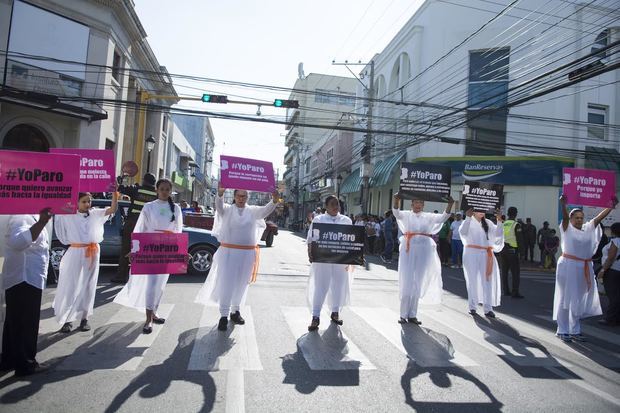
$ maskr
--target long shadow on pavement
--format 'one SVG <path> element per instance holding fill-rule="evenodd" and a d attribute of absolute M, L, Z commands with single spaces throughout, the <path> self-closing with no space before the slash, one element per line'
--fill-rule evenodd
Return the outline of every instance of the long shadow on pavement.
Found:
<path fill-rule="evenodd" d="M 401 339 L 409 359 L 406 370 L 401 377 L 401 385 L 405 398 L 405 402 L 418 412 L 440 412 L 473 411 L 500 412 L 503 405 L 493 394 L 486 384 L 454 362 L 454 349 L 448 337 L 432 330 L 412 325 L 402 325 Z M 472 383 L 488 398 L 489 402 L 467 402 L 415 401 L 415 395 L 412 391 L 411 380 L 427 372 L 434 386 L 447 389 L 453 386 L 450 376 L 457 377 Z"/>

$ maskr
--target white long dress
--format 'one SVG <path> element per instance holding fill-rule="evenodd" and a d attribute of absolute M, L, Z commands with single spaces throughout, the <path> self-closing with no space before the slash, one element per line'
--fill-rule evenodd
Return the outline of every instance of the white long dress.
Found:
<path fill-rule="evenodd" d="M 106 209 L 98 208 L 91 208 L 88 214 L 78 212 L 72 215 L 58 215 L 55 219 L 55 230 L 58 240 L 63 244 L 69 246 L 60 263 L 58 284 L 53 305 L 56 321 L 60 324 L 88 318 L 93 312 L 99 269 L 99 262 L 100 252 L 99 245 L 103 240 L 105 223 L 109 217 L 106 213 Z M 95 244 L 90 248 L 74 246 L 70 244 Z"/>
<path fill-rule="evenodd" d="M 584 269 L 584 262 L 562 256 L 557 261 L 553 314 L 553 319 L 558 321 L 558 334 L 581 334 L 579 319 L 602 314 L 602 311 L 598 294 L 592 262 L 587 262 L 587 273 L 591 283 L 590 289 L 588 290 Z M 565 232 L 560 224 L 561 247 L 563 253 L 583 259 L 590 259 L 594 254 L 602 236 L 601 226 L 595 226 L 593 221 L 589 221 L 582 226 L 582 230 L 578 230 L 570 222 Z"/>
<path fill-rule="evenodd" d="M 489 280 L 486 275 L 488 254 L 487 250 L 475 248 L 470 246 L 491 247 L 493 253 L 498 253 L 504 248 L 504 241 L 503 226 L 495 224 L 491 221 L 484 218 L 488 226 L 488 235 L 483 228 L 481 222 L 472 217 L 467 217 L 460 226 L 459 231 L 464 246 L 463 257 L 463 268 L 467 289 L 469 310 L 475 310 L 477 305 L 481 303 L 485 313 L 492 311 L 492 307 L 500 305 L 501 297 L 501 282 L 498 264 L 496 258 L 492 254 L 492 272 Z"/>
<path fill-rule="evenodd" d="M 417 316 L 417 309 L 419 300 L 426 304 L 437 304 L 441 303 L 442 290 L 441 265 L 437 251 L 436 244 L 430 235 L 438 233 L 442 225 L 450 217 L 448 213 L 437 214 L 424 212 L 416 213 L 412 211 L 404 211 L 393 209 L 393 213 L 397 221 L 398 227 L 402 234 L 399 239 L 400 244 L 399 251 L 399 262 L 398 266 L 400 299 L 400 314 L 402 318 L 412 318 Z M 426 234 L 428 235 L 414 235 L 409 240 L 409 251 L 407 251 L 407 233 Z"/>
<path fill-rule="evenodd" d="M 348 265 L 344 264 L 321 263 L 313 262 L 310 268 L 310 273 L 307 291 L 307 298 L 309 307 L 314 317 L 319 317 L 321 309 L 327 296 L 327 304 L 331 312 L 339 312 L 342 308 L 350 303 L 350 294 L 352 278 L 352 271 L 347 271 Z M 348 217 L 339 213 L 335 217 L 327 213 L 316 216 L 313 220 L 309 228 L 307 240 L 308 246 L 312 241 L 312 231 L 314 223 L 327 224 L 353 225 L 351 219 Z"/>
<path fill-rule="evenodd" d="M 195 302 L 207 305 L 219 305 L 221 316 L 228 316 L 230 311 L 238 311 L 245 302 L 249 283 L 250 284 L 257 251 L 253 249 L 239 249 L 220 245 L 214 256 L 213 263 L 208 276 L 197 296 Z M 275 210 L 276 204 L 271 202 L 264 206 L 256 206 L 246 205 L 243 209 L 233 205 L 224 204 L 223 198 L 218 196 L 216 200 L 216 214 L 212 234 L 216 236 L 220 244 L 227 244 L 239 246 L 257 246 L 262 231 L 265 227 L 264 219 Z"/>
<path fill-rule="evenodd" d="M 113 302 L 140 310 L 146 309 L 156 311 L 158 307 L 168 279 L 169 274 L 143 274 L 135 275 L 131 274 L 128 282 L 115 298 Z M 145 204 L 140 214 L 134 229 L 134 233 L 159 233 L 166 232 L 181 233 L 183 225 L 181 208 L 175 204 L 174 207 L 174 220 L 171 221 L 172 213 L 168 202 L 157 199 Z"/>

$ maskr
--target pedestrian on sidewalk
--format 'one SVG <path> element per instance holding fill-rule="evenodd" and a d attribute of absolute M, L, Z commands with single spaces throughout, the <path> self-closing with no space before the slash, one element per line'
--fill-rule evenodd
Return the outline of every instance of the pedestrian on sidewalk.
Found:
<path fill-rule="evenodd" d="M 14 215 L 9 218 L 5 241 L 5 258 L 2 271 L 6 308 L 3 330 L 0 370 L 15 370 L 15 376 L 26 376 L 47 370 L 47 366 L 41 365 L 36 361 L 37 343 L 41 310 L 42 291 L 45 287 L 49 257 L 50 236 L 46 226 L 51 217 L 51 208 L 46 208 L 40 211 L 39 215 Z"/>
<path fill-rule="evenodd" d="M 519 240 L 522 240 L 522 227 L 520 223 L 516 221 L 518 211 L 516 207 L 512 206 L 507 210 L 508 218 L 503 222 L 504 240 L 505 246 L 500 253 L 500 259 L 501 279 L 503 294 L 515 298 L 523 298 L 519 291 L 520 281 Z M 512 275 L 512 292 L 508 283 L 509 273 Z"/>
<path fill-rule="evenodd" d="M 560 241 L 556 234 L 556 231 L 552 229 L 549 236 L 545 238 L 545 245 L 544 243 L 545 253 L 544 252 L 545 261 L 544 268 L 549 269 L 556 269 L 556 256 L 558 249 L 560 245 Z"/>
<path fill-rule="evenodd" d="M 449 237 L 451 221 L 448 219 L 443 223 L 441 228 L 438 234 L 439 247 L 439 251 L 440 261 L 443 266 L 448 266 L 450 257 L 450 246 Z"/>
<path fill-rule="evenodd" d="M 540 251 L 540 266 L 545 266 L 545 242 L 547 238 L 551 235 L 551 228 L 549 228 L 549 223 L 546 221 L 543 222 L 543 227 L 538 230 L 537 237 L 537 243 L 539 247 Z"/>
<path fill-rule="evenodd" d="M 454 220 L 450 226 L 450 230 L 448 238 L 450 241 L 452 260 L 452 268 L 462 268 L 462 260 L 463 246 L 462 242 L 460 238 L 459 228 L 462 223 L 462 217 L 461 213 L 457 213 Z"/>
<path fill-rule="evenodd" d="M 392 211 L 389 210 L 385 212 L 385 218 L 383 222 L 383 231 L 385 243 L 384 249 L 381 258 L 384 263 L 392 263 L 392 256 L 394 248 L 394 244 L 393 235 L 396 230 Z"/>
<path fill-rule="evenodd" d="M 523 239 L 525 243 L 525 256 L 523 261 L 527 261 L 534 262 L 534 248 L 536 244 L 537 233 L 536 228 L 532 223 L 531 218 L 528 217 L 525 224 L 523 228 Z"/>
<path fill-rule="evenodd" d="M 615 326 L 620 325 L 620 221 L 611 225 L 611 231 L 612 239 L 603 249 L 603 265 L 598 274 L 598 278 L 603 281 L 605 292 L 609 300 L 609 305 L 603 319 L 598 322 L 605 325 Z"/>
<path fill-rule="evenodd" d="M 241 325 L 246 323 L 241 315 L 240 308 L 244 305 L 249 284 L 255 282 L 258 271 L 260 250 L 257 244 L 266 225 L 264 219 L 275 210 L 280 194 L 275 190 L 272 195 L 272 201 L 264 206 L 247 205 L 248 191 L 238 189 L 234 190 L 233 196 L 234 200 L 232 205 L 224 204 L 223 197 L 226 188 L 219 187 L 216 199 L 216 213 L 212 232 L 221 244 L 214 256 L 210 273 L 195 299 L 196 303 L 219 305 L 220 317 L 218 324 L 218 330 L 226 332 L 228 324 L 228 315 L 234 324 Z"/>
<path fill-rule="evenodd" d="M 602 235 L 599 223 L 610 213 L 613 208 L 607 208 L 603 210 L 593 219 L 584 224 L 584 214 L 581 209 L 576 208 L 568 212 L 566 205 L 566 198 L 563 194 L 560 198 L 562 210 L 562 221 L 560 225 L 560 230 L 562 253 L 557 265 L 553 312 L 553 320 L 557 320 L 558 327 L 556 335 L 565 342 L 569 342 L 573 340 L 584 341 L 585 339 L 581 332 L 580 319 L 602 314 L 591 257 L 595 252 Z M 614 208 L 618 201 L 614 196 L 612 203 Z"/>
<path fill-rule="evenodd" d="M 158 316 L 157 311 L 170 274 L 143 274 L 135 275 L 131 274 L 128 282 L 116 296 L 113 302 L 140 310 L 146 310 L 146 319 L 143 329 L 143 334 L 151 334 L 153 324 L 164 324 L 165 319 Z M 175 204 L 170 196 L 172 189 L 172 183 L 166 179 L 161 179 L 156 182 L 157 200 L 146 203 L 142 209 L 134 229 L 134 233 L 181 233 L 183 226 L 182 214 L 180 206 Z"/>
<path fill-rule="evenodd" d="M 496 318 L 492 308 L 500 305 L 501 297 L 501 283 L 498 263 L 493 253 L 502 251 L 504 244 L 504 236 L 500 211 L 496 211 L 497 225 L 490 220 L 485 218 L 485 214 L 469 209 L 466 213 L 466 218 L 459 230 L 464 245 L 463 262 L 463 267 L 468 295 L 469 314 L 476 315 L 476 306 L 482 303 L 484 314 L 490 318 Z"/>
<path fill-rule="evenodd" d="M 423 212 L 425 201 L 418 199 L 411 200 L 411 211 L 400 211 L 401 198 L 397 192 L 394 196 L 392 212 L 403 235 L 400 240 L 398 271 L 399 277 L 400 313 L 399 324 L 409 323 L 422 324 L 417 318 L 418 303 L 421 298 L 428 304 L 439 304 L 441 300 L 442 288 L 441 265 L 432 236 L 440 230 L 443 223 L 448 219 L 454 200 L 450 197 L 444 213 L 438 214 Z"/>
<path fill-rule="evenodd" d="M 115 214 L 118 206 L 118 192 L 114 192 L 110 208 L 91 208 L 92 198 L 91 193 L 79 193 L 78 198 L 78 211 L 72 215 L 59 215 L 54 219 L 56 236 L 61 243 L 70 246 L 61 259 L 59 270 L 59 278 L 53 305 L 54 312 L 56 321 L 62 326 L 60 331 L 64 333 L 70 333 L 73 327 L 73 322 L 79 319 L 80 323 L 79 330 L 84 331 L 90 330 L 88 319 L 93 312 L 99 270 L 100 244 L 103 240 L 104 234 L 104 225 L 111 215 Z"/>
<path fill-rule="evenodd" d="M 326 298 L 331 313 L 330 318 L 332 322 L 338 325 L 344 324 L 339 315 L 343 307 L 349 304 L 352 279 L 352 265 L 325 263 L 314 262 L 312 254 L 313 230 L 313 224 L 329 224 L 352 225 L 352 221 L 346 216 L 339 213 L 338 199 L 333 195 L 329 195 L 325 201 L 326 213 L 314 218 L 309 230 L 307 239 L 308 255 L 311 265 L 307 293 L 308 302 L 313 317 L 307 331 L 317 331 L 320 323 L 320 313 Z"/>

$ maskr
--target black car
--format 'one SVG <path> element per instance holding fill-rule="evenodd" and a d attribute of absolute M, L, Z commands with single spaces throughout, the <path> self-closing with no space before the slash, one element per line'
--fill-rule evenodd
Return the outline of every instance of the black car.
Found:
<path fill-rule="evenodd" d="M 219 245 L 218 240 L 212 235 L 210 230 L 190 227 L 184 227 L 183 232 L 188 234 L 188 252 L 192 257 L 188 265 L 188 273 L 194 275 L 207 275 L 212 265 L 213 257 Z M 130 203 L 126 201 L 119 201 L 117 211 L 104 225 L 104 239 L 100 246 L 100 263 L 117 264 L 120 255 L 122 236 L 122 228 Z M 48 273 L 50 280 L 57 278 L 60 262 L 68 247 L 59 242 L 54 231 L 50 251 L 50 267 Z M 93 199 L 92 206 L 99 208 L 107 208 L 112 204 L 110 199 Z"/>

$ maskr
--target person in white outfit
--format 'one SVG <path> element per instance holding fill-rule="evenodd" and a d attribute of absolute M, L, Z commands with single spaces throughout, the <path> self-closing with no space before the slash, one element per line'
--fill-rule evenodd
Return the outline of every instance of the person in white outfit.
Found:
<path fill-rule="evenodd" d="M 307 242 L 308 246 L 308 256 L 311 263 L 309 280 L 307 292 L 308 303 L 311 307 L 312 317 L 311 323 L 308 327 L 308 331 L 317 331 L 320 323 L 320 313 L 326 298 L 331 312 L 331 321 L 338 325 L 344 324 L 339 315 L 341 309 L 350 303 L 351 273 L 348 270 L 349 265 L 313 262 L 312 252 L 313 232 L 313 225 L 318 223 L 323 224 L 353 225 L 351 219 L 339 213 L 340 208 L 338 200 L 334 195 L 330 195 L 325 199 L 326 213 L 314 218 L 308 232 Z"/>
<path fill-rule="evenodd" d="M 501 293 L 501 280 L 499 274 L 499 269 L 497 261 L 493 253 L 498 253 L 504 248 L 504 240 L 501 213 L 496 211 L 497 225 L 486 218 L 484 212 L 475 212 L 471 208 L 466 213 L 466 218 L 459 227 L 460 237 L 464 245 L 463 260 L 463 267 L 468 296 L 469 313 L 476 316 L 476 306 L 481 303 L 486 317 L 495 318 L 492 307 L 500 305 Z"/>
<path fill-rule="evenodd" d="M 208 276 L 195 301 L 199 303 L 218 305 L 221 316 L 218 323 L 218 330 L 225 331 L 228 325 L 228 314 L 234 324 L 243 325 L 246 321 L 241 317 L 240 309 L 245 302 L 249 284 L 256 280 L 259 262 L 259 248 L 257 244 L 265 225 L 264 218 L 271 214 L 275 209 L 279 198 L 278 192 L 272 193 L 273 201 L 264 206 L 255 206 L 247 205 L 248 193 L 244 190 L 234 190 L 234 204 L 225 206 L 223 199 L 225 188 L 219 187 L 216 202 L 216 213 L 212 232 L 221 244 L 214 256 L 213 263 Z"/>
<path fill-rule="evenodd" d="M 62 325 L 61 332 L 69 333 L 73 327 L 72 323 L 77 320 L 81 320 L 79 328 L 82 332 L 90 330 L 88 319 L 93 312 L 99 270 L 100 244 L 103 240 L 105 223 L 112 214 L 117 212 L 118 193 L 114 191 L 111 206 L 107 208 L 91 208 L 92 197 L 90 193 L 80 193 L 78 197 L 78 211 L 72 215 L 59 215 L 55 217 L 55 232 L 58 239 L 62 244 L 70 246 L 61 259 L 59 270 L 59 278 L 53 305 L 56 321 Z"/>
<path fill-rule="evenodd" d="M 143 333 L 148 334 L 152 333 L 152 324 L 164 324 L 165 319 L 157 316 L 157 310 L 167 282 L 169 274 L 131 274 L 128 282 L 114 299 L 116 303 L 141 310 L 146 309 L 146 321 L 143 328 Z M 172 189 L 172 183 L 166 179 L 161 179 L 156 182 L 156 187 L 158 199 L 145 204 L 140 214 L 133 232 L 138 233 L 181 233 L 183 225 L 181 208 L 173 202 L 170 196 Z"/>
<path fill-rule="evenodd" d="M 422 299 L 425 304 L 440 304 L 442 290 L 441 265 L 436 249 L 436 244 L 432 238 L 441 228 L 444 222 L 448 219 L 454 200 L 450 197 L 444 213 L 428 213 L 423 211 L 425 204 L 423 200 L 415 199 L 411 201 L 411 211 L 400 211 L 401 198 L 397 192 L 394 196 L 392 211 L 402 234 L 399 239 L 399 261 L 398 265 L 400 302 L 400 324 L 408 323 L 421 324 L 417 317 L 418 302 Z"/>
<path fill-rule="evenodd" d="M 560 231 L 562 254 L 557 263 L 553 313 L 553 320 L 557 321 L 558 326 L 556 335 L 565 342 L 578 341 L 585 341 L 585 337 L 581 334 L 580 319 L 602 314 L 600 302 L 591 258 L 596 251 L 602 235 L 602 230 L 599 223 L 609 214 L 613 208 L 607 208 L 603 210 L 593 219 L 584 224 L 584 212 L 580 209 L 574 209 L 568 213 L 565 195 L 559 198 L 562 206 L 562 221 L 560 225 Z M 618 201 L 614 197 L 613 202 L 614 208 Z"/>

